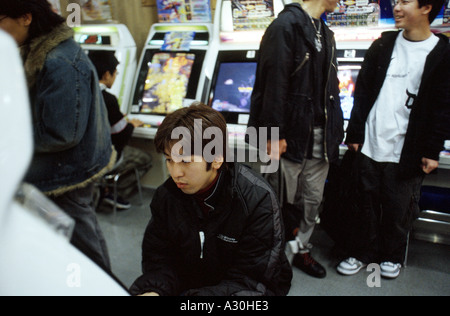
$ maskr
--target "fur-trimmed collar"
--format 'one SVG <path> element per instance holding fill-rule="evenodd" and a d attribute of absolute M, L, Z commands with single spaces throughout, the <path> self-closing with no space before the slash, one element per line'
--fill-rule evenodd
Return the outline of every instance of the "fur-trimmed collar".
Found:
<path fill-rule="evenodd" d="M 21 53 L 24 63 L 24 67 L 29 89 L 35 85 L 39 72 L 43 69 L 48 53 L 60 44 L 68 39 L 73 37 L 74 31 L 64 23 L 55 28 L 48 34 L 35 38 L 28 44 L 21 47 Z"/>

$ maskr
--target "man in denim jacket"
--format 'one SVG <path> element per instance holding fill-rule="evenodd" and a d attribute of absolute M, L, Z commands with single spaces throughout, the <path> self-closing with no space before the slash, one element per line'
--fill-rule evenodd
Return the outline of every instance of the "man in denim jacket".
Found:
<path fill-rule="evenodd" d="M 5 0 L 0 3 L 0 27 L 12 35 L 20 47 L 25 70 L 32 108 L 34 136 L 34 157 L 25 179 L 52 198 L 53 201 L 75 219 L 76 223 L 72 243 L 103 268 L 109 269 L 110 265 L 105 243 L 97 223 L 93 206 L 93 182 L 107 172 L 114 163 L 116 154 L 112 148 L 106 110 L 99 87 L 95 70 L 80 46 L 72 40 L 73 32 L 65 23 L 64 19 L 53 12 L 47 0 Z"/>

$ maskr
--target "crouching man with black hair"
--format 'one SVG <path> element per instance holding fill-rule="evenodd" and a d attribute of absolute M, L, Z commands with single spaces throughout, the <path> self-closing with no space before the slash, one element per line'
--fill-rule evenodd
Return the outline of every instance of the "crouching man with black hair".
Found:
<path fill-rule="evenodd" d="M 156 192 L 151 203 L 152 218 L 144 234 L 142 260 L 143 275 L 136 280 L 130 290 L 133 295 L 189 295 L 212 296 L 249 295 L 286 295 L 291 287 L 292 271 L 284 251 L 284 233 L 279 205 L 272 189 L 260 176 L 240 164 L 227 162 L 227 140 L 226 121 L 220 113 L 202 104 L 194 104 L 190 107 L 181 109 L 167 116 L 158 130 L 155 140 L 156 149 L 165 155 L 169 172 L 171 176 Z M 213 130 L 215 138 L 203 137 L 204 132 Z M 198 149 L 201 143 L 202 154 L 189 149 Z M 217 145 L 209 154 L 212 142 Z"/>

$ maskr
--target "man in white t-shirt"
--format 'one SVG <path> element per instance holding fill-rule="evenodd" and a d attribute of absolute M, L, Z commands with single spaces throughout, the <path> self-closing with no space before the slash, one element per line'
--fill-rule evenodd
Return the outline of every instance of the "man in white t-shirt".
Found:
<path fill-rule="evenodd" d="M 431 34 L 428 39 L 416 42 L 410 41 L 405 38 L 405 32 L 403 29 L 397 38 L 383 86 L 366 122 L 365 137 L 366 141 L 362 148 L 362 153 L 376 161 L 381 162 L 388 162 L 399 163 L 408 126 L 411 111 L 413 103 L 418 93 L 426 58 L 431 51 L 436 45 L 439 39 L 436 35 Z"/>
<path fill-rule="evenodd" d="M 395 25 L 400 31 L 383 33 L 381 38 L 375 41 L 367 53 L 356 84 L 355 103 L 347 132 L 346 142 L 350 150 L 356 151 L 361 150 L 358 164 L 360 175 L 361 211 L 368 223 L 365 247 L 340 263 L 337 269 L 341 274 L 352 275 L 356 273 L 368 263 L 380 263 L 381 275 L 388 278 L 396 278 L 399 274 L 406 250 L 407 236 L 413 220 L 417 214 L 421 187 L 424 177 L 438 167 L 439 153 L 443 148 L 445 139 L 450 139 L 450 48 L 449 39 L 441 35 L 434 35 L 430 29 L 430 25 L 442 7 L 444 0 L 399 0 L 394 8 Z"/>

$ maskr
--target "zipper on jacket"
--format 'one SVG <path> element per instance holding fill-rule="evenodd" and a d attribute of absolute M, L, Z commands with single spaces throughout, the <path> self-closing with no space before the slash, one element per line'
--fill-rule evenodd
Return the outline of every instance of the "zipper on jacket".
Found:
<path fill-rule="evenodd" d="M 205 235 L 203 231 L 200 231 L 199 233 L 200 241 L 200 245 L 201 249 L 200 254 L 200 259 L 203 259 L 203 252 L 205 240 Z"/>
<path fill-rule="evenodd" d="M 325 119 L 324 138 L 324 154 L 325 160 L 328 164 L 329 163 L 329 159 L 327 149 L 327 128 L 328 120 L 327 101 L 327 90 L 329 82 L 330 72 L 331 74 L 331 68 L 333 67 L 333 63 L 335 52 L 335 48 L 336 47 L 332 46 L 332 52 L 331 56 L 330 65 L 328 71 L 327 79 L 325 87 L 325 94 L 324 92 L 325 98 L 324 103 Z"/>
<path fill-rule="evenodd" d="M 303 67 L 310 58 L 310 54 L 311 53 L 307 52 L 303 60 L 300 64 L 295 70 L 292 74 L 291 77 L 292 77 L 303 68 Z"/>

